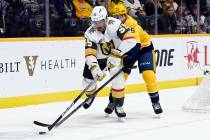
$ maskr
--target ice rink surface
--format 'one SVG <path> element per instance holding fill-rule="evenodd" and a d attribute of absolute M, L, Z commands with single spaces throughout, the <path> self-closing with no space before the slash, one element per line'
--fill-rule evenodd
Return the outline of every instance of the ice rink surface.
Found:
<path fill-rule="evenodd" d="M 194 93 L 196 87 L 184 87 L 186 88 L 181 88 L 165 90 L 160 91 L 160 102 L 164 112 L 160 119 L 154 117 L 153 109 L 150 102 L 149 97 L 146 93 L 139 93 L 127 95 L 125 101 L 124 109 L 127 113 L 127 117 L 124 123 L 118 121 L 116 115 L 112 114 L 109 118 L 104 118 L 104 109 L 108 102 L 108 97 L 97 97 L 90 109 L 86 110 L 82 108 L 78 111 L 58 128 L 54 129 L 49 133 L 45 135 L 38 135 L 37 131 L 34 128 L 33 121 L 36 120 L 47 123 L 51 123 L 66 109 L 70 102 L 54 103 L 18 108 L 0 110 L 0 140 L 178 140 L 182 139 L 189 140 L 210 140 L 210 114 L 206 113 L 199 113 L 183 112 L 181 107 L 187 98 Z"/>

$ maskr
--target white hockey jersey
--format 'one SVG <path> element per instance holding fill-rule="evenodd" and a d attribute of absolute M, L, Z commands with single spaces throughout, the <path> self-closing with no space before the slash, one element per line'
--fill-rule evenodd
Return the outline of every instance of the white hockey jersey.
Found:
<path fill-rule="evenodd" d="M 137 42 L 136 41 L 133 34 L 130 32 L 129 28 L 124 25 L 121 21 L 115 18 L 109 17 L 108 18 L 106 24 L 106 29 L 104 33 L 101 32 L 96 29 L 95 29 L 93 25 L 89 27 L 85 33 L 85 37 L 86 43 L 85 48 L 86 46 L 86 57 L 90 55 L 94 55 L 97 59 L 100 59 L 107 58 L 110 53 L 111 53 L 111 49 L 118 49 L 124 53 L 128 51 L 133 47 L 135 46 Z"/>

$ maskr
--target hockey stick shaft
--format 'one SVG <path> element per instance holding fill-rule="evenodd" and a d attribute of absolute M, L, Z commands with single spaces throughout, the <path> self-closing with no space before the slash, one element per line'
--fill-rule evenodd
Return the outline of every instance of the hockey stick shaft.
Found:
<path fill-rule="evenodd" d="M 53 127 L 58 126 L 61 124 L 72 115 L 75 111 L 73 111 L 66 116 L 66 117 L 62 119 L 62 118 L 66 113 L 77 101 L 85 92 L 83 91 L 87 91 L 85 90 L 89 89 L 90 85 L 94 84 L 92 83 L 90 83 L 80 94 L 73 102 L 66 110 L 63 114 L 64 115 L 59 116 L 59 117 L 53 124 L 49 124 L 36 121 L 34 121 L 34 124 L 39 125 L 37 126 L 47 127 L 51 130 Z M 96 93 L 98 92 L 103 88 L 116 77 L 122 70 L 122 68 L 120 71 L 116 73 L 116 76 L 115 75 L 111 78 L 102 86 L 96 91 L 94 92 Z M 82 107 L 85 102 L 84 100 L 84 103 L 79 105 L 75 110 L 78 110 L 80 107 L 81 105 Z M 132 69 L 136 69 L 138 67 L 134 65 Z M 62 120 L 59 122 L 57 121 Z M 94 93 L 93 94 L 95 97 Z"/>
<path fill-rule="evenodd" d="M 116 77 L 122 72 L 123 68 L 121 69 L 108 80 L 100 87 L 92 94 L 89 98 L 92 98 L 96 96 L 100 90 L 101 90 L 108 84 Z M 56 127 L 60 126 L 60 125 L 64 122 L 71 116 L 80 108 L 83 106 L 88 98 L 86 98 L 87 99 L 80 104 L 66 116 L 59 122 L 56 124 Z"/>
<path fill-rule="evenodd" d="M 88 85 L 80 94 L 76 97 L 70 105 L 71 106 L 68 106 L 64 112 L 50 125 L 46 124 L 36 121 L 34 121 L 34 124 L 45 127 L 47 126 L 49 131 L 55 126 L 57 122 L 61 120 L 62 118 L 70 109 L 83 95 L 92 85 L 96 83 L 96 80 L 93 81 L 89 84 Z"/>
<path fill-rule="evenodd" d="M 71 107 L 80 99 L 83 95 L 92 85 L 96 83 L 96 80 L 92 81 L 79 95 L 80 96 L 76 96 L 78 97 L 72 102 L 70 106 L 66 108 L 66 110 L 56 119 L 57 120 L 53 122 L 53 124 L 48 127 L 49 131 L 54 127 L 55 127 L 55 126 L 58 122 L 58 120 L 59 122 L 66 113 L 67 112 L 68 112 Z"/>
<path fill-rule="evenodd" d="M 70 109 L 71 107 L 72 109 L 72 107 L 83 95 L 89 88 L 97 82 L 97 80 L 93 80 L 92 82 L 91 80 L 91 84 L 90 82 L 87 87 L 75 98 L 77 99 L 73 99 L 75 100 L 69 105 L 71 106 L 68 106 L 64 112 L 51 124 L 47 124 L 36 121 L 34 121 L 34 124 L 44 127 L 48 127 L 49 132 L 54 126 L 55 128 L 55 126 L 63 117 Z M 105 67 L 107 68 L 104 68 L 103 72 L 104 72 L 109 68 Z"/>

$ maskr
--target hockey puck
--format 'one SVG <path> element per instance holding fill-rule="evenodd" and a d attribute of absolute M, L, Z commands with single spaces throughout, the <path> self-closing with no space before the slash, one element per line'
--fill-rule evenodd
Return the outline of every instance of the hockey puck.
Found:
<path fill-rule="evenodd" d="M 40 131 L 39 134 L 42 135 L 46 134 L 46 132 Z"/>

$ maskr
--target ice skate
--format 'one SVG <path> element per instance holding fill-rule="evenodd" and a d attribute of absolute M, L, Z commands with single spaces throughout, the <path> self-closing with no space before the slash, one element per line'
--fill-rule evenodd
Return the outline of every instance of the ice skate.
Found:
<path fill-rule="evenodd" d="M 153 103 L 152 106 L 155 113 L 155 118 L 160 118 L 160 115 L 163 111 L 159 102 L 155 103 Z"/>
<path fill-rule="evenodd" d="M 106 117 L 108 117 L 111 113 L 112 115 L 113 110 L 114 112 L 115 107 L 114 103 L 109 102 L 109 103 L 105 109 L 104 108 L 105 116 Z"/>
<path fill-rule="evenodd" d="M 123 109 L 124 108 L 118 106 L 115 108 L 115 112 L 118 117 L 118 119 L 120 122 L 124 122 L 125 120 L 126 114 Z"/>
<path fill-rule="evenodd" d="M 84 109 L 88 109 L 92 104 L 95 98 L 95 96 L 89 96 L 86 100 L 85 104 L 83 106 Z"/>

